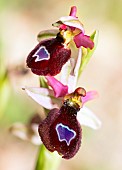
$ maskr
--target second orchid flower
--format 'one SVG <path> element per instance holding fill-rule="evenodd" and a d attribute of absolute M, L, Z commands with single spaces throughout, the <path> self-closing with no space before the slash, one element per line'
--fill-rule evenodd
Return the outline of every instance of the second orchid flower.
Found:
<path fill-rule="evenodd" d="M 85 35 L 85 31 L 82 24 L 76 16 L 77 9 L 74 5 L 71 9 L 70 14 L 69 16 L 62 17 L 55 23 L 52 25 L 59 28 L 59 30 L 46 31 L 51 35 L 56 36 L 56 38 L 47 39 L 42 41 L 42 39 L 38 37 L 39 43 L 30 53 L 27 58 L 27 66 L 32 69 L 30 70 L 35 74 L 40 75 L 44 75 L 44 76 L 48 75 L 54 76 L 58 74 L 61 70 L 63 66 L 71 57 L 71 49 L 70 45 L 73 41 L 78 49 L 82 48 L 80 47 L 88 48 L 92 50 L 94 46 L 94 43 L 90 37 L 90 36 Z M 47 32 L 42 31 L 38 36 L 39 37 L 40 37 Z"/>

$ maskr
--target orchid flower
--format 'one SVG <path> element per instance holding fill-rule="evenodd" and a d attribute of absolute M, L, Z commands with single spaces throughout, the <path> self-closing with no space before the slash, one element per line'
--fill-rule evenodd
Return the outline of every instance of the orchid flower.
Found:
<path fill-rule="evenodd" d="M 60 18 L 59 21 L 58 21 L 52 25 L 58 27 L 59 27 L 60 30 L 67 30 L 67 29 L 71 31 L 70 34 L 71 34 L 77 48 L 78 48 L 82 46 L 86 48 L 88 48 L 93 49 L 94 45 L 94 43 L 91 39 L 90 36 L 85 35 L 85 31 L 83 25 L 79 20 L 77 16 L 76 17 L 77 10 L 76 6 L 75 6 L 71 7 L 71 8 L 69 16 L 65 16 Z M 71 39 L 70 35 L 69 36 Z"/>
<path fill-rule="evenodd" d="M 97 92 L 95 91 L 91 91 L 87 92 L 82 88 L 78 88 L 74 91 L 76 92 L 69 93 L 68 90 L 68 86 L 63 84 L 55 78 L 50 76 L 46 76 L 47 82 L 47 84 L 53 89 L 45 88 L 38 88 L 34 87 L 30 88 L 25 88 L 25 90 L 30 97 L 31 97 L 38 103 L 45 108 L 51 110 L 45 120 L 41 121 L 39 127 L 39 132 L 42 141 L 48 150 L 52 152 L 56 150 L 61 154 L 63 158 L 68 159 L 72 158 L 76 153 L 79 149 L 81 140 L 81 131 L 80 124 L 83 125 L 96 129 L 100 127 L 101 123 L 97 117 L 87 108 L 83 105 L 88 101 L 91 100 L 97 97 Z M 68 136 L 72 136 L 71 138 L 69 137 L 69 138 L 62 136 L 62 129 Z M 53 133 L 55 129 L 56 128 L 58 134 L 58 140 L 55 138 L 57 135 Z M 72 124 L 76 129 L 71 128 L 70 122 L 72 122 Z M 70 117 L 71 113 L 74 112 L 73 110 L 76 110 L 74 114 Z M 72 116 L 76 114 L 77 114 L 77 119 Z M 66 141 L 67 145 L 66 145 L 61 141 Z M 70 141 L 75 138 L 74 142 L 69 143 L 71 142 Z M 53 125 L 57 123 L 56 127 L 54 128 Z M 65 104 L 65 100 L 67 102 L 68 100 L 68 104 Z M 72 106 L 74 108 L 71 112 L 71 110 Z M 66 125 L 67 122 L 68 126 L 63 126 Z M 74 147 L 71 147 L 73 143 Z M 73 125 L 73 119 L 74 121 L 74 125 Z M 62 103 L 62 99 L 63 101 L 63 106 Z M 62 111 L 63 113 L 63 118 L 62 115 Z M 49 130 L 54 129 L 53 131 Z M 68 108 L 67 112 L 66 108 Z M 65 113 L 65 118 L 64 116 Z M 53 135 L 53 140 L 52 138 Z M 55 147 L 58 146 L 60 147 Z"/>
<path fill-rule="evenodd" d="M 55 78 L 50 76 L 46 76 L 46 77 L 48 84 L 52 89 L 48 88 L 38 87 L 27 87 L 23 88 L 30 97 L 40 105 L 45 108 L 50 110 L 55 108 L 59 108 L 61 107 L 63 98 L 68 94 L 69 94 L 68 89 L 69 89 L 67 85 L 64 85 L 59 81 Z M 95 129 L 99 128 L 101 126 L 101 122 L 100 121 L 95 115 L 95 114 L 86 107 L 84 105 L 85 103 L 98 97 L 98 93 L 95 91 L 88 91 L 87 93 L 86 91 L 86 96 L 82 98 L 83 107 L 81 109 L 78 113 L 77 116 L 79 122 L 81 122 L 81 125 L 84 125 L 89 127 Z M 70 91 L 71 93 L 71 89 L 70 87 Z M 70 85 L 72 86 L 71 83 Z"/>
<path fill-rule="evenodd" d="M 71 93 L 75 90 L 78 77 L 79 70 L 80 66 L 81 54 L 80 52 L 79 55 L 75 64 L 71 69 L 71 66 L 69 62 L 65 65 L 64 66 L 61 73 L 60 81 L 59 81 L 53 77 L 49 76 L 44 77 L 47 79 L 47 85 L 46 83 L 41 76 L 41 78 L 40 78 L 44 84 L 42 88 L 34 87 L 25 87 L 23 88 L 27 93 L 32 98 L 43 107 L 49 110 L 56 108 L 60 108 L 62 104 L 62 101 L 65 95 Z M 86 92 L 86 96 L 82 98 L 83 107 L 82 108 L 77 114 L 77 118 L 81 125 L 84 125 L 94 129 L 96 129 L 100 127 L 101 123 L 97 117 L 87 108 L 83 105 L 87 102 L 97 97 L 98 95 L 96 91 L 88 91 L 90 92 Z M 42 143 L 40 139 L 37 131 L 37 127 L 39 123 L 38 124 L 34 122 L 29 125 L 29 126 L 19 122 L 14 124 L 10 127 L 10 131 L 16 136 L 24 140 L 30 141 L 34 144 L 39 145 Z M 63 81 L 67 85 L 62 84 Z M 52 88 L 48 88 L 49 85 Z"/>
<path fill-rule="evenodd" d="M 78 79 L 84 68 L 88 62 L 94 51 L 96 47 L 97 39 L 97 30 L 90 36 L 86 35 L 83 25 L 76 16 L 77 8 L 75 6 L 71 7 L 69 16 L 60 17 L 59 20 L 52 25 L 58 28 L 58 30 L 50 30 L 42 31 L 38 34 L 38 38 L 39 44 L 32 50 L 28 56 L 26 61 L 27 65 L 31 70 L 34 74 L 41 75 L 40 80 L 40 87 L 25 87 L 23 88 L 30 97 L 43 107 L 46 114 L 46 118 L 42 121 L 39 117 L 39 122 L 30 126 L 26 125 L 21 125 L 15 124 L 16 127 L 18 127 L 17 131 L 14 129 L 11 130 L 15 135 L 22 138 L 26 140 L 30 140 L 36 144 L 40 144 L 43 143 L 47 149 L 51 152 L 57 151 L 64 159 L 69 159 L 73 157 L 78 151 L 80 147 L 82 138 L 82 125 L 87 126 L 93 129 L 97 129 L 101 126 L 101 122 L 95 115 L 92 111 L 85 107 L 85 103 L 91 100 L 96 98 L 98 95 L 96 91 L 90 91 L 86 92 L 85 88 L 79 87 L 77 89 L 77 83 Z M 36 139 L 29 135 L 30 130 L 35 135 Z M 52 77 L 60 73 L 61 73 L 59 78 Z M 41 167 L 37 162 L 37 169 Z M 41 157 L 39 154 L 38 160 L 41 161 Z M 20 129 L 24 129 L 22 134 Z M 37 132 L 37 125 L 38 127 L 38 135 Z M 34 132 L 36 128 L 36 134 Z M 39 138 L 40 142 L 37 142 Z"/>
<path fill-rule="evenodd" d="M 26 61 L 28 66 L 34 74 L 48 76 L 54 76 L 60 73 L 61 70 L 64 64 L 73 57 L 74 58 L 72 53 L 71 50 L 71 46 L 75 44 L 79 52 L 81 51 L 81 47 L 87 48 L 88 49 L 92 51 L 93 47 L 94 49 L 94 44 L 93 39 L 89 36 L 85 35 L 85 31 L 82 24 L 76 16 L 77 9 L 74 5 L 71 9 L 69 16 L 65 16 L 60 18 L 57 22 L 53 24 L 53 26 L 58 27 L 59 30 L 49 30 L 43 31 L 38 34 L 38 39 L 39 43 L 29 54 Z M 44 34 L 45 35 L 47 39 L 41 40 L 44 38 Z M 48 36 L 53 38 L 48 39 Z M 75 58 L 77 58 L 76 55 Z"/>
<path fill-rule="evenodd" d="M 36 101 L 39 104 L 45 108 L 51 110 L 55 108 L 59 108 L 61 107 L 63 98 L 67 95 L 69 90 L 67 85 L 64 85 L 59 81 L 53 77 L 47 76 L 46 78 L 48 82 L 48 85 L 53 88 L 52 89 L 46 88 L 28 87 L 24 88 L 24 89 L 30 97 Z M 32 122 L 26 125 L 22 123 L 18 122 L 19 123 L 15 123 L 10 127 L 10 131 L 16 136 L 24 140 L 30 141 L 31 142 L 36 145 L 38 145 L 42 144 L 42 142 L 38 134 L 38 131 L 39 119 L 41 123 L 41 120 L 39 114 L 38 117 L 38 122 L 36 121 L 30 121 Z M 81 109 L 77 114 L 77 118 L 80 124 L 86 126 L 87 126 L 93 129 L 97 129 L 101 126 L 101 122 L 100 121 L 89 109 L 84 106 L 85 103 L 91 100 L 96 98 L 98 95 L 96 91 L 88 91 L 90 92 L 86 92 L 86 96 L 82 98 L 83 107 Z M 37 114 L 36 117 L 37 119 Z"/>

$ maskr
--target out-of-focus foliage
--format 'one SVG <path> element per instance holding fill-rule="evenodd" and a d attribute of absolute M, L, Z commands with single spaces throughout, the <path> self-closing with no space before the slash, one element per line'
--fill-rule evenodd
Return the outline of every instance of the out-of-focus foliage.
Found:
<path fill-rule="evenodd" d="M 6 127 L 11 124 L 11 123 L 16 121 L 20 121 L 24 122 L 28 120 L 28 116 L 35 112 L 31 107 L 28 107 L 26 106 L 30 104 L 25 100 L 23 100 L 24 98 L 23 94 L 22 94 L 19 93 L 21 89 L 21 93 L 22 93 L 21 87 L 17 88 L 18 89 L 18 93 L 17 90 L 16 91 L 14 87 L 13 88 L 12 77 L 19 78 L 21 81 L 22 77 L 23 76 L 21 74 L 25 75 L 22 73 L 22 69 L 21 71 L 16 68 L 18 67 L 12 68 L 8 66 L 10 65 L 6 62 L 7 58 L 5 58 L 4 53 L 5 48 L 2 40 L 1 38 L 0 47 L 0 126 Z M 20 75 L 18 74 L 15 72 L 21 72 Z M 17 63 L 18 65 L 20 64 L 18 63 Z"/>

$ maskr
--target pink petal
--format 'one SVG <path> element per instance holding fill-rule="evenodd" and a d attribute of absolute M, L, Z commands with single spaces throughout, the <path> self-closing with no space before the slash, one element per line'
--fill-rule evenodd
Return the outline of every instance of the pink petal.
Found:
<path fill-rule="evenodd" d="M 46 76 L 46 78 L 48 82 L 48 84 L 52 87 L 53 91 L 54 89 L 55 97 L 61 97 L 65 96 L 68 92 L 68 86 L 64 85 L 59 81 L 53 77 L 51 76 Z"/>
<path fill-rule="evenodd" d="M 82 100 L 83 104 L 98 97 L 98 95 L 97 91 L 88 91 L 90 92 L 86 92 L 86 96 L 82 98 Z"/>
<path fill-rule="evenodd" d="M 76 6 L 72 6 L 70 12 L 69 16 L 77 17 L 76 16 L 77 9 Z"/>
<path fill-rule="evenodd" d="M 82 46 L 86 48 L 88 48 L 92 49 L 94 46 L 94 42 L 89 38 L 91 37 L 83 34 L 84 33 L 80 33 L 74 37 L 74 41 L 77 47 L 78 48 Z"/>
<path fill-rule="evenodd" d="M 67 26 L 63 24 L 61 24 L 59 28 L 62 30 L 66 30 L 67 28 Z"/>

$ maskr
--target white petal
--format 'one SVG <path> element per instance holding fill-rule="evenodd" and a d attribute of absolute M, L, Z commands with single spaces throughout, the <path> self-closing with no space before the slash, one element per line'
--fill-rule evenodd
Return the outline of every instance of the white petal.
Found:
<path fill-rule="evenodd" d="M 30 140 L 33 144 L 37 145 L 41 145 L 42 143 L 42 142 L 39 136 L 33 135 Z"/>
<path fill-rule="evenodd" d="M 65 85 L 67 85 L 68 79 L 69 74 L 71 69 L 70 61 L 69 61 L 65 64 L 64 65 L 62 68 L 61 74 L 59 75 L 61 75 L 60 78 L 60 82 Z"/>
<path fill-rule="evenodd" d="M 63 16 L 62 18 L 61 16 L 59 20 L 63 22 L 73 20 L 78 20 L 78 18 L 71 16 Z"/>
<path fill-rule="evenodd" d="M 21 123 L 17 122 L 18 123 L 14 123 L 10 128 L 10 132 L 17 137 L 23 140 L 29 141 L 36 145 L 38 145 L 42 144 L 42 142 L 40 138 L 38 132 L 37 134 L 38 129 L 38 125 L 35 126 L 36 130 L 36 133 L 34 128 L 34 132 L 33 129 L 31 126 L 29 127 Z M 33 134 L 32 132 L 33 130 Z"/>
<path fill-rule="evenodd" d="M 73 22 L 75 23 L 68 21 L 62 23 L 66 24 L 65 25 L 76 28 L 82 31 L 83 34 L 84 32 L 84 30 L 81 24 L 79 23 L 77 23 Z"/>
<path fill-rule="evenodd" d="M 69 86 L 68 91 L 69 93 L 73 92 L 75 90 L 78 79 L 78 74 L 81 62 L 82 54 L 82 48 L 80 48 L 78 49 L 79 53 L 78 51 L 78 56 L 75 62 L 75 63 L 71 61 L 72 69 L 69 76 L 68 81 L 68 88 Z"/>
<path fill-rule="evenodd" d="M 79 69 L 81 64 L 82 54 L 82 50 L 81 46 L 78 50 L 78 57 L 74 60 L 76 61 L 71 61 L 72 69 L 70 74 L 75 76 L 77 81 Z"/>
<path fill-rule="evenodd" d="M 39 145 L 43 143 L 42 142 L 38 132 L 38 124 L 32 124 L 31 127 L 34 132 L 35 135 L 31 136 L 31 142 L 35 144 L 35 145 Z"/>
<path fill-rule="evenodd" d="M 27 140 L 27 128 L 24 124 L 20 123 L 14 123 L 10 128 L 10 132 L 14 135 L 22 139 L 23 140 Z"/>
<path fill-rule="evenodd" d="M 84 108 L 80 108 L 82 109 L 78 112 L 77 117 L 78 120 L 81 125 L 87 126 L 93 129 L 97 129 L 101 127 L 101 122 L 97 117 L 92 111 L 85 107 L 82 107 Z"/>
<path fill-rule="evenodd" d="M 78 50 L 78 55 L 74 69 L 74 74 L 77 78 L 79 70 L 81 62 L 82 54 L 82 49 L 81 46 Z"/>
<path fill-rule="evenodd" d="M 65 17 L 61 17 L 59 20 L 64 24 L 68 26 L 70 26 L 78 29 L 82 31 L 83 35 L 85 32 L 83 26 L 83 25 L 78 19 L 78 18 L 71 16 L 63 16 Z"/>
<path fill-rule="evenodd" d="M 76 88 L 76 83 L 77 81 L 75 76 L 73 75 L 69 75 L 68 82 L 68 93 L 72 93 Z"/>
<path fill-rule="evenodd" d="M 45 108 L 50 109 L 52 109 L 58 107 L 57 104 L 54 104 L 50 96 L 52 96 L 53 92 L 52 90 L 45 88 L 30 87 L 25 87 L 27 88 L 23 88 L 29 96 L 39 104 Z"/>

